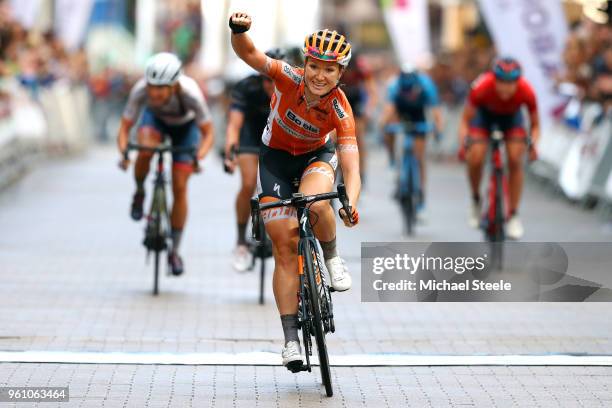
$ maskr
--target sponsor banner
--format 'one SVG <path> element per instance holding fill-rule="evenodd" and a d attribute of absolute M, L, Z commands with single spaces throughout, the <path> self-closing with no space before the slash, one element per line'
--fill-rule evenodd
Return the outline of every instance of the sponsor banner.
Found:
<path fill-rule="evenodd" d="M 431 59 L 431 48 L 428 21 L 427 0 L 381 0 L 383 11 L 384 20 L 398 60 L 400 64 L 407 62 L 420 65 L 427 65 Z"/>
<path fill-rule="evenodd" d="M 58 35 L 65 45 L 68 50 L 75 50 L 84 42 L 88 24 L 94 4 L 94 0 L 56 0 L 55 5 L 55 15 L 54 28 Z"/>
<path fill-rule="evenodd" d="M 609 131 L 601 132 L 596 128 L 590 131 L 578 134 L 573 141 L 565 158 L 559 174 L 559 184 L 568 197 L 574 199 L 582 199 L 588 194 L 590 189 L 593 184 L 594 178 L 610 142 L 612 136 Z"/>
<path fill-rule="evenodd" d="M 612 276 L 609 272 L 609 267 L 612 263 L 612 243 L 590 243 L 516 242 L 494 243 L 465 242 L 416 243 L 397 242 L 393 243 L 362 243 L 361 254 L 362 302 L 555 302 L 612 301 Z"/>
<path fill-rule="evenodd" d="M 555 79 L 563 68 L 563 55 L 568 29 L 562 2 L 546 0 L 479 0 L 480 7 L 500 55 L 508 55 L 517 58 L 523 66 L 525 75 L 532 84 L 538 97 L 539 111 L 541 122 L 544 127 L 549 127 L 554 113 L 564 102 L 555 92 Z"/>

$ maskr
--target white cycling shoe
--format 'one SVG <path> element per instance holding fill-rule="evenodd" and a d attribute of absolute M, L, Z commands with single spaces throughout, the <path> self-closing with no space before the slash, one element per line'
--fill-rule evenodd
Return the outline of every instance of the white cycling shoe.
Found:
<path fill-rule="evenodd" d="M 247 271 L 250 266 L 252 262 L 252 255 L 249 249 L 246 245 L 238 245 L 232 253 L 232 265 L 235 270 L 239 272 L 243 272 Z"/>
<path fill-rule="evenodd" d="M 518 216 L 519 215 L 513 215 L 508 219 L 506 226 L 506 234 L 509 239 L 518 240 L 524 235 L 524 228 Z"/>
<path fill-rule="evenodd" d="M 334 290 L 339 292 L 347 290 L 351 288 L 352 280 L 345 263 L 343 259 L 338 256 L 336 256 L 325 261 L 325 264 L 330 276 L 331 284 Z"/>
<path fill-rule="evenodd" d="M 480 224 L 481 214 L 481 204 L 479 203 L 472 202 L 470 211 L 468 219 L 468 224 L 471 228 L 475 229 L 479 228 Z"/>
<path fill-rule="evenodd" d="M 283 365 L 292 371 L 296 371 L 302 367 L 304 359 L 302 355 L 301 344 L 297 341 L 288 341 L 282 351 L 282 359 Z"/>

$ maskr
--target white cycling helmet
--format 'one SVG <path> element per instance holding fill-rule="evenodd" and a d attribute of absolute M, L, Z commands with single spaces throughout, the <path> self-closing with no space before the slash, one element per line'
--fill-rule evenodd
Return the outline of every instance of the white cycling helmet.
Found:
<path fill-rule="evenodd" d="M 401 71 L 403 74 L 410 75 L 416 74 L 418 72 L 418 68 L 413 64 L 410 62 L 403 62 L 401 66 Z"/>
<path fill-rule="evenodd" d="M 148 84 L 158 86 L 174 85 L 178 80 L 181 73 L 182 64 L 178 57 L 171 53 L 163 52 L 153 55 L 147 62 L 145 70 L 145 76 Z"/>

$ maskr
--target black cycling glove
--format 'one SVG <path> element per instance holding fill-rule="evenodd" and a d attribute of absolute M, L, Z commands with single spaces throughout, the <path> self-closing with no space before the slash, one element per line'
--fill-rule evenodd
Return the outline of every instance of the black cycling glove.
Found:
<path fill-rule="evenodd" d="M 248 32 L 248 27 L 246 26 L 236 24 L 232 22 L 232 17 L 230 17 L 229 22 L 229 26 L 233 34 L 237 34 L 246 32 L 247 30 Z"/>

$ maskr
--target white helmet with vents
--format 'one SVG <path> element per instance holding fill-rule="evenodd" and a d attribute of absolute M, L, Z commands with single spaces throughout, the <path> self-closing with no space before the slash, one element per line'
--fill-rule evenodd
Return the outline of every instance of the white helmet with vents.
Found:
<path fill-rule="evenodd" d="M 149 85 L 161 86 L 174 85 L 178 80 L 182 71 L 182 64 L 178 57 L 171 53 L 164 52 L 153 55 L 146 64 L 145 73 L 146 80 Z"/>

